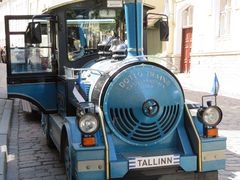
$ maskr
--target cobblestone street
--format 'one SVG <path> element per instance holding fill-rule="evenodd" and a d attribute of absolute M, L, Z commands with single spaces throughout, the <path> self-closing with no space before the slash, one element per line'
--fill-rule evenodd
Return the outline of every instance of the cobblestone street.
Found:
<path fill-rule="evenodd" d="M 25 115 L 22 111 L 21 105 L 19 105 L 20 100 L 15 100 L 13 115 L 11 126 L 11 130 L 9 142 L 8 170 L 7 176 L 7 180 L 15 180 L 19 179 L 24 180 L 28 179 L 37 180 L 65 180 L 65 171 L 62 163 L 60 163 L 57 150 L 48 148 L 46 144 L 45 138 L 40 127 L 40 118 L 36 115 Z"/>

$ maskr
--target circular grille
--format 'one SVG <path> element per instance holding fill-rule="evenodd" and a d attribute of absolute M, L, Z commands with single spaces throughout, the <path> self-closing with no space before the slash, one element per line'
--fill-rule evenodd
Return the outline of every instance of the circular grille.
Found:
<path fill-rule="evenodd" d="M 105 118 L 110 128 L 114 134 L 122 140 L 130 144 L 144 146 L 154 144 L 166 138 L 177 126 L 182 116 L 184 103 L 182 90 L 176 79 L 166 70 L 152 65 L 138 65 L 129 67 L 123 70 L 116 76 L 112 80 L 107 86 L 103 101 L 103 107 Z"/>
<path fill-rule="evenodd" d="M 136 118 L 132 109 L 124 108 L 110 108 L 111 120 L 114 127 L 121 135 L 130 140 L 138 143 L 151 142 L 159 139 L 160 138 L 165 136 L 174 125 L 176 122 L 179 112 L 179 105 L 173 105 L 171 106 L 167 106 L 163 107 L 163 111 L 160 117 L 157 121 L 151 123 L 147 123 L 143 122 L 139 119 Z"/>

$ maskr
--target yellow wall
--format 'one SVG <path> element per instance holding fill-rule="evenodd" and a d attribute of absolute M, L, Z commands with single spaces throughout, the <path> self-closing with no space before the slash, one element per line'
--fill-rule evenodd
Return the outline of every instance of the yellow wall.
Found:
<path fill-rule="evenodd" d="M 157 7 L 153 10 L 151 11 L 161 13 L 165 12 L 164 11 L 164 0 L 143 0 L 143 3 L 149 4 L 154 6 Z"/>
<path fill-rule="evenodd" d="M 166 43 L 162 43 L 160 40 L 160 32 L 158 28 L 149 28 L 147 32 L 147 51 L 148 55 L 154 55 L 162 53 L 162 52 L 164 49 L 165 45 L 164 44 Z M 164 0 L 143 0 L 143 4 L 144 3 L 147 5 L 153 6 L 154 8 L 154 9 L 149 11 L 149 12 L 158 13 L 164 13 Z"/>
<path fill-rule="evenodd" d="M 160 40 L 160 33 L 159 29 L 148 29 L 147 36 L 148 40 L 147 45 L 147 51 L 148 55 L 155 55 L 162 52 L 162 44 Z"/>

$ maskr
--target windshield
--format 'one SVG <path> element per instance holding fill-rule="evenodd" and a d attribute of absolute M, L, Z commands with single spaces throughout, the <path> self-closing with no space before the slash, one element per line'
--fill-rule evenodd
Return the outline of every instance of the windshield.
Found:
<path fill-rule="evenodd" d="M 119 36 L 122 41 L 124 41 L 124 23 L 123 14 L 122 10 L 110 9 L 99 9 L 97 10 L 75 10 L 67 11 L 67 38 L 68 57 L 69 61 L 75 61 L 80 59 L 81 57 L 92 54 L 97 53 L 100 46 L 104 44 L 106 47 L 109 45 L 112 38 Z"/>

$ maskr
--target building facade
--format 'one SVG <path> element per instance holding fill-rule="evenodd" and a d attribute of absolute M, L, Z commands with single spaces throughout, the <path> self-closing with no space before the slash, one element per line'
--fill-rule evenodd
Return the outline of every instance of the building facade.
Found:
<path fill-rule="evenodd" d="M 188 73 L 193 82 L 192 86 L 199 90 L 210 91 L 214 74 L 216 73 L 220 83 L 220 94 L 235 97 L 240 97 L 240 84 L 238 79 L 240 76 L 240 48 L 239 44 L 240 40 L 240 27 L 239 23 L 240 11 L 240 0 L 203 0 L 199 1 L 195 0 L 174 0 L 175 5 L 174 16 L 175 21 L 174 34 L 173 59 L 179 68 L 179 72 Z"/>
<path fill-rule="evenodd" d="M 47 8 L 66 1 L 68 0 L 49 0 L 45 1 L 41 0 L 2 0 L 0 3 L 0 47 L 3 47 L 5 44 L 5 35 L 4 16 L 7 15 L 32 15 L 41 14 L 43 10 Z M 14 28 L 19 28 L 20 25 L 21 27 L 21 24 L 13 23 L 11 27 Z"/>

